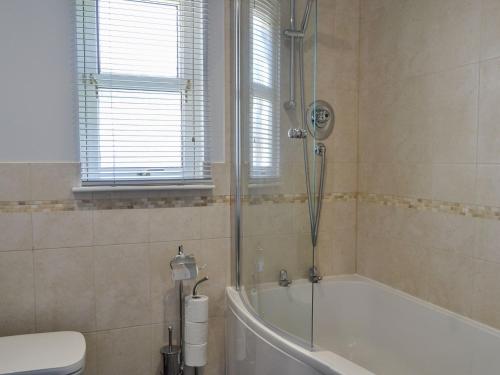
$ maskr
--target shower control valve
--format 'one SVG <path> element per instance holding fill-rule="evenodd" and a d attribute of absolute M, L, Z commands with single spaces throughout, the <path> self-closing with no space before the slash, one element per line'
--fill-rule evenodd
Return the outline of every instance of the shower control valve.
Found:
<path fill-rule="evenodd" d="M 312 112 L 311 119 L 312 121 L 315 126 L 320 127 L 324 126 L 330 119 L 330 112 L 328 109 L 324 108 L 319 108 Z"/>

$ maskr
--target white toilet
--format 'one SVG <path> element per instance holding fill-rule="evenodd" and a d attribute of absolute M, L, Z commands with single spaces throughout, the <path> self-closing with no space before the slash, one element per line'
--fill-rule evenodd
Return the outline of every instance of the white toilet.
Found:
<path fill-rule="evenodd" d="M 0 374 L 19 375 L 70 375 L 83 374 L 85 361 L 86 344 L 84 337 L 81 333 L 67 331 L 65 332 L 56 332 L 0 337 Z"/>

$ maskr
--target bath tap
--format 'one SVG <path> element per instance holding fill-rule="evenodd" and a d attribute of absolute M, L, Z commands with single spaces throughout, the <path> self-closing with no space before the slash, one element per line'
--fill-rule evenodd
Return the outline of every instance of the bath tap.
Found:
<path fill-rule="evenodd" d="M 315 266 L 314 266 L 309 269 L 309 281 L 312 283 L 319 283 L 319 281 L 321 281 L 323 277 L 319 274 L 318 268 Z"/>
<path fill-rule="evenodd" d="M 293 282 L 288 277 L 287 271 L 285 269 L 281 269 L 279 275 L 279 285 L 283 287 L 287 287 Z"/>

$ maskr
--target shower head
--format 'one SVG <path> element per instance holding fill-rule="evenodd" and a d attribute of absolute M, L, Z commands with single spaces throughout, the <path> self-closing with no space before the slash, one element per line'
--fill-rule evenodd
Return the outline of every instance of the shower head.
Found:
<path fill-rule="evenodd" d="M 314 0 L 308 0 L 307 4 L 306 5 L 302 21 L 301 26 L 301 32 L 304 33 L 306 32 L 308 25 L 310 15 L 312 8 L 312 7 Z"/>

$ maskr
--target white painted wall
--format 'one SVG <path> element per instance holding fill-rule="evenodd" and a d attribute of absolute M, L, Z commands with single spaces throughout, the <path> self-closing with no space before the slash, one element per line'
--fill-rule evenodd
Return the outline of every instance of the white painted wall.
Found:
<path fill-rule="evenodd" d="M 0 0 L 0 72 L 1 76 L 0 93 L 0 161 L 78 161 L 77 146 L 76 97 L 74 91 L 74 25 L 73 0 Z"/>
<path fill-rule="evenodd" d="M 77 105 L 75 86 L 74 18 L 74 0 L 0 0 L 0 162 L 13 161 L 78 161 L 78 138 Z M 211 35 L 209 42 L 209 75 L 212 103 L 213 145 L 213 161 L 224 161 L 224 98 L 224 0 L 210 0 Z"/>

